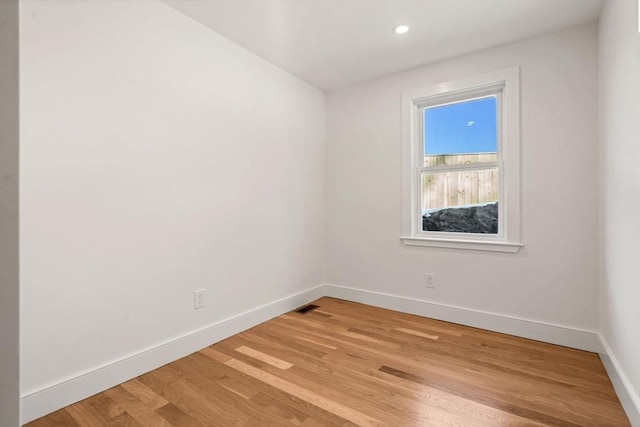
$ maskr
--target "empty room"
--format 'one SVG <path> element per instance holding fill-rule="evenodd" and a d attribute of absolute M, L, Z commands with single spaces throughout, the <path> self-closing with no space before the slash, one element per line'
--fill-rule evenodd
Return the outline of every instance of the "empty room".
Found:
<path fill-rule="evenodd" d="M 640 28 L 638 0 L 0 0 L 0 426 L 394 426 L 640 426 Z"/>

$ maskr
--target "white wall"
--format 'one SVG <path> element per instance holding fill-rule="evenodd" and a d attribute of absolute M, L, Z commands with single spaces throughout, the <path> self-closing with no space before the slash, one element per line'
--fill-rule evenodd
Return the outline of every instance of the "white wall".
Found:
<path fill-rule="evenodd" d="M 339 90 L 327 95 L 327 283 L 384 293 L 592 331 L 597 330 L 597 183 L 597 26 L 589 25 L 468 55 Z M 523 248 L 516 254 L 402 246 L 399 238 L 401 231 L 401 92 L 517 65 L 521 67 L 522 215 Z M 435 273 L 436 290 L 424 289 L 424 275 L 428 272 Z"/>
<path fill-rule="evenodd" d="M 19 175 L 18 171 L 19 135 L 19 5 L 17 0 L 0 1 L 0 194 L 0 425 L 10 427 L 19 425 L 20 402 L 19 365 L 19 239 L 18 233 L 19 215 Z"/>
<path fill-rule="evenodd" d="M 21 244 L 22 394 L 26 395 L 240 313 L 322 283 L 324 264 L 324 94 L 236 45 L 162 3 L 154 1 L 47 1 L 22 1 L 21 56 Z M 206 288 L 206 308 L 193 310 L 193 290 Z"/>
<path fill-rule="evenodd" d="M 640 34 L 638 28 L 638 10 L 636 1 L 606 1 L 600 21 L 599 51 L 600 95 L 601 200 L 601 216 L 602 236 L 601 249 L 602 277 L 600 291 L 600 330 L 609 347 L 609 355 L 614 362 L 636 407 L 636 411 L 640 412 L 640 226 L 639 218 L 640 206 Z"/>

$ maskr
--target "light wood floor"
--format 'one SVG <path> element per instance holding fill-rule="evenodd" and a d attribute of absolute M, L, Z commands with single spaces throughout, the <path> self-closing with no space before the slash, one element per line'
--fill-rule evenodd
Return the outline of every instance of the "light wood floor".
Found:
<path fill-rule="evenodd" d="M 329 298 L 323 298 L 315 302 L 319 308 L 306 314 L 288 313 L 170 364 L 30 423 L 30 427 L 53 426 L 267 426 L 483 426 L 625 426 L 629 425 L 599 358 L 595 354 Z"/>

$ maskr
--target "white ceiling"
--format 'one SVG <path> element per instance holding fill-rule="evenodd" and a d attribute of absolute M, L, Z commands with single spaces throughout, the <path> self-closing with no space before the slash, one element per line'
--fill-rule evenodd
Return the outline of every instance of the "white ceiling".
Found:
<path fill-rule="evenodd" d="M 602 0 L 260 0 L 163 0 L 168 4 L 263 58 L 321 89 L 327 91 L 474 51 L 547 33 L 597 20 L 602 6 Z M 410 25 L 410 31 L 403 35 L 393 34 L 392 28 L 400 24 Z"/>

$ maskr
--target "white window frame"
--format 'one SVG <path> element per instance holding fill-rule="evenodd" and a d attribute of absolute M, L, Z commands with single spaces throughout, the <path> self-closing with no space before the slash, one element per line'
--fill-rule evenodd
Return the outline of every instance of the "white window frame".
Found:
<path fill-rule="evenodd" d="M 507 252 L 516 252 L 523 246 L 520 240 L 520 111 L 519 88 L 519 67 L 512 67 L 477 76 L 441 83 L 421 89 L 404 92 L 402 98 L 403 132 L 403 188 L 402 199 L 403 206 L 402 241 L 405 245 L 439 247 Z M 499 234 L 460 233 L 454 232 L 423 231 L 421 202 L 422 184 L 422 172 L 438 171 L 438 167 L 424 167 L 424 146 L 423 131 L 424 109 L 427 107 L 468 100 L 493 95 L 497 96 L 497 116 L 498 134 L 497 161 L 478 164 L 447 166 L 441 171 L 453 172 L 468 169 L 499 168 Z"/>

